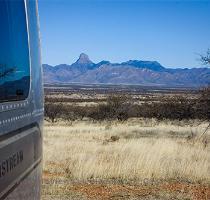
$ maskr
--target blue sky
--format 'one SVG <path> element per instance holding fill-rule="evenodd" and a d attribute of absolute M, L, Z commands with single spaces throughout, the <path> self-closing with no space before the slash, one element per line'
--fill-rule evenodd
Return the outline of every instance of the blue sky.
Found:
<path fill-rule="evenodd" d="M 41 30 L 42 48 L 42 62 L 54 65 L 63 63 L 70 64 L 74 62 L 82 52 L 87 53 L 92 61 L 97 62 L 104 60 L 108 60 L 112 62 L 121 62 L 133 59 L 144 60 L 156 60 L 166 67 L 196 67 L 200 66 L 197 54 L 204 53 L 210 46 L 210 0 L 191 1 L 155 0 L 151 1 L 135 0 L 39 0 L 39 10 Z"/>

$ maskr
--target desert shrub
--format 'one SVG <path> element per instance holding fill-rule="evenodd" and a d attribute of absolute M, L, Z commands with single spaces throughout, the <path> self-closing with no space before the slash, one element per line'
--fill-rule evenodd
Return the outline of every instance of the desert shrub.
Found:
<path fill-rule="evenodd" d="M 157 107 L 158 111 L 155 116 L 159 119 L 163 119 L 165 118 L 174 120 L 176 119 L 181 120 L 186 119 L 190 119 L 194 118 L 194 107 L 193 103 L 189 100 L 184 98 L 185 97 L 175 97 L 161 104 L 159 104 L 158 109 Z"/>
<path fill-rule="evenodd" d="M 199 91 L 199 97 L 194 99 L 190 99 L 186 98 L 183 96 L 176 96 L 172 97 L 156 102 L 146 102 L 140 105 L 132 105 L 132 107 L 129 111 L 128 116 L 133 117 L 156 118 L 160 120 L 165 119 L 178 120 L 182 120 L 187 119 L 185 120 L 193 119 L 210 120 L 210 87 L 203 89 Z"/>
<path fill-rule="evenodd" d="M 85 117 L 86 117 L 88 112 L 88 108 L 86 106 L 84 107 L 73 105 L 68 105 L 62 104 L 61 111 L 60 110 L 61 114 L 60 117 L 65 120 L 70 121 L 81 120 Z"/>
<path fill-rule="evenodd" d="M 78 119 L 78 117 L 77 113 L 76 113 L 70 109 L 67 108 L 69 107 L 65 107 L 65 109 L 64 107 L 62 113 L 61 118 L 67 121 L 72 122 Z"/>
<path fill-rule="evenodd" d="M 52 123 L 56 122 L 57 118 L 60 116 L 61 112 L 61 110 L 62 104 L 58 103 L 59 104 L 51 103 L 45 103 L 45 117 L 51 121 Z"/>
<path fill-rule="evenodd" d="M 99 105 L 92 110 L 90 112 L 89 110 L 88 117 L 94 120 L 95 121 L 100 120 L 111 119 L 112 114 L 112 110 L 107 105 L 101 104 Z"/>
<path fill-rule="evenodd" d="M 99 104 L 93 111 L 89 113 L 88 117 L 92 118 L 94 120 L 115 120 L 124 121 L 128 119 L 129 117 L 129 110 L 131 106 L 130 100 L 127 96 L 115 95 L 110 95 L 107 99 L 107 100 L 106 104 Z"/>
<path fill-rule="evenodd" d="M 205 119 L 206 120 L 210 121 L 210 86 L 208 87 L 202 88 L 199 92 L 199 96 L 196 106 L 196 112 L 197 118 Z"/>
<path fill-rule="evenodd" d="M 165 119 L 170 119 L 174 120 L 176 119 L 180 120 L 187 119 L 191 119 L 195 117 L 195 102 L 193 101 L 180 96 L 176 97 L 174 97 L 166 99 L 163 100 L 165 101 L 153 102 L 147 102 L 140 105 L 133 105 L 131 110 L 129 114 L 130 117 L 135 117 L 152 118 L 156 118 L 160 120 Z"/>

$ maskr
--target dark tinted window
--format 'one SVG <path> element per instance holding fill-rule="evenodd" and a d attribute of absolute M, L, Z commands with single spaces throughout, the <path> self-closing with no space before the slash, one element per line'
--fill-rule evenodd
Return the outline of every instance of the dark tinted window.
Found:
<path fill-rule="evenodd" d="M 30 84 L 30 75 L 29 58 L 28 39 L 26 21 L 24 0 L 0 0 L 0 102 L 7 101 L 21 100 L 26 99 L 28 95 Z"/>

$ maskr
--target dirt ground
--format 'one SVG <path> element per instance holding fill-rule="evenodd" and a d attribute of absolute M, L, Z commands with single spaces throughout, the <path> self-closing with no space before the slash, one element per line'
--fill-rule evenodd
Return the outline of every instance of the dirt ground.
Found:
<path fill-rule="evenodd" d="M 184 182 L 176 182 L 172 181 L 171 183 L 167 182 L 163 183 L 143 184 L 138 185 L 133 184 L 117 183 L 93 183 L 95 182 L 78 183 L 68 182 L 68 180 L 62 179 L 62 175 L 54 175 L 44 172 L 43 179 L 43 196 L 42 200 L 105 200 L 143 200 L 210 200 L 210 185 L 204 185 L 196 183 L 196 184 Z"/>

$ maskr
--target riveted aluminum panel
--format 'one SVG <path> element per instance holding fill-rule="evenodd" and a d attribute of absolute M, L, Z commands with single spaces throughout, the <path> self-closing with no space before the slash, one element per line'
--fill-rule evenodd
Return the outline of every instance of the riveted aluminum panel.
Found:
<path fill-rule="evenodd" d="M 0 160 L 0 197 L 3 196 L 23 179 L 41 160 L 41 152 L 39 151 L 39 147 L 41 143 L 41 137 L 40 132 L 38 128 L 34 127 L 20 133 L 7 138 L 0 141 L 0 155 L 1 153 Z"/>

